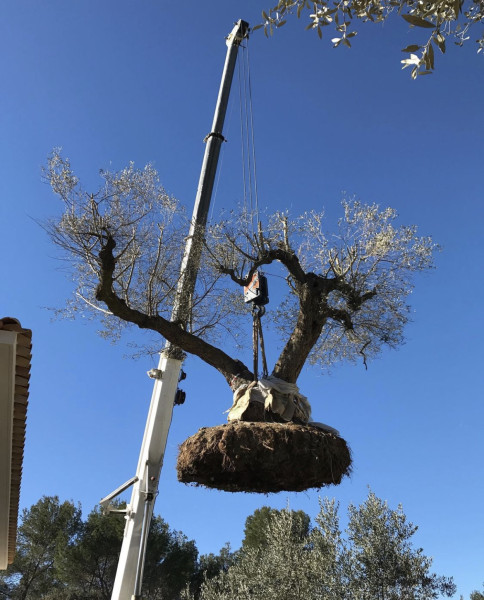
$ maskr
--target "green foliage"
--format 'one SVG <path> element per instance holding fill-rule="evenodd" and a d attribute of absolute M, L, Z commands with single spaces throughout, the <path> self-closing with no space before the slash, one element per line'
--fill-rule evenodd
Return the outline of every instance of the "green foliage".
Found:
<path fill-rule="evenodd" d="M 304 511 L 277 510 L 264 506 L 247 518 L 243 543 L 240 551 L 233 553 L 228 544 L 217 554 L 202 555 L 197 562 L 197 547 L 181 533 L 174 531 L 159 517 L 153 518 L 148 543 L 143 595 L 145 600 L 277 600 L 432 600 L 439 595 L 451 596 L 456 591 L 452 580 L 430 572 L 432 561 L 411 544 L 417 527 L 408 521 L 400 505 L 395 511 L 371 492 L 361 506 L 350 505 L 348 509 L 348 527 L 344 533 L 340 527 L 337 502 L 323 499 L 313 527 Z M 124 526 L 123 519 L 94 510 L 82 522 L 80 509 L 70 502 L 61 503 L 57 497 L 45 497 L 23 513 L 18 535 L 17 557 L 6 574 L 0 577 L 0 593 L 10 600 L 110 600 Z M 484 600 L 483 593 L 476 591 L 471 594 L 471 600 Z"/>
<path fill-rule="evenodd" d="M 5 576 L 0 577 L 0 590 L 4 587 L 8 600 L 110 600 L 120 552 L 125 522 L 119 515 L 106 515 L 96 508 L 89 514 L 86 521 L 82 522 L 80 509 L 69 502 L 60 503 L 58 497 L 45 497 L 29 509 L 24 511 L 18 534 L 17 556 Z M 169 525 L 158 516 L 152 520 L 148 541 L 144 581 L 144 600 L 176 600 L 188 581 L 193 579 L 197 569 L 197 550 L 195 544 L 179 532 L 170 530 Z"/>
<path fill-rule="evenodd" d="M 269 526 L 272 519 L 280 517 L 282 511 L 265 506 L 255 510 L 246 520 L 244 533 L 245 535 L 242 544 L 242 550 L 246 552 L 249 548 L 256 549 L 264 549 L 269 543 L 267 536 Z M 296 539 L 303 539 L 308 535 L 310 526 L 310 517 L 303 510 L 291 511 L 292 515 L 292 521 L 293 529 L 290 536 Z"/>
<path fill-rule="evenodd" d="M 323 28 L 330 26 L 334 27 L 337 36 L 331 39 L 333 47 L 344 46 L 351 47 L 351 40 L 357 33 L 353 26 L 355 21 L 382 23 L 392 15 L 403 18 L 411 27 L 416 29 L 430 32 L 423 40 L 405 47 L 402 51 L 411 53 L 409 58 L 402 60 L 403 68 L 411 67 L 411 75 L 414 79 L 419 75 L 430 74 L 434 68 L 434 48 L 445 54 L 447 40 L 453 40 L 456 45 L 461 46 L 470 39 L 469 33 L 472 27 L 481 24 L 484 19 L 484 3 L 480 0 L 340 0 L 331 2 L 327 0 L 280 0 L 277 4 L 268 10 L 262 12 L 263 22 L 253 29 L 263 28 L 266 36 L 271 35 L 275 29 L 285 25 L 288 15 L 296 14 L 298 18 L 305 14 L 309 15 L 309 23 L 306 28 L 317 31 L 319 38 L 323 38 Z M 480 31 L 476 36 L 477 52 L 481 53 L 484 47 L 484 36 Z"/>
<path fill-rule="evenodd" d="M 470 595 L 470 600 L 484 600 L 484 592 L 480 592 L 476 590 L 477 591 L 473 591 Z"/>
<path fill-rule="evenodd" d="M 211 553 L 200 556 L 197 565 L 196 571 L 188 585 L 185 591 L 185 596 L 192 597 L 198 599 L 200 595 L 200 590 L 203 583 L 217 576 L 222 573 L 226 573 L 231 566 L 237 561 L 238 554 L 231 551 L 230 543 L 226 543 L 221 549 L 218 555 Z"/>
<path fill-rule="evenodd" d="M 303 598 L 319 598 L 319 591 L 331 566 L 319 548 L 311 548 L 311 532 L 301 537 L 294 534 L 301 522 L 293 511 L 283 510 L 269 516 L 266 522 L 265 531 L 266 543 L 259 547 L 248 546 L 241 553 L 236 563 L 225 572 L 203 584 L 201 594 L 202 600 L 227 600 L 235 598 L 239 600 L 299 600 Z"/>
<path fill-rule="evenodd" d="M 358 587 L 363 597 L 369 597 L 375 600 L 397 600 L 398 598 L 429 599 L 436 597 L 436 592 L 449 596 L 455 594 L 455 587 L 451 579 L 430 573 L 432 560 L 424 555 L 421 548 L 416 549 L 412 548 L 411 539 L 419 527 L 408 522 L 401 506 L 392 511 L 386 503 L 370 492 L 366 501 L 358 507 L 350 505 L 348 511 L 349 515 L 348 538 L 352 546 L 352 561 Z"/>
<path fill-rule="evenodd" d="M 59 575 L 66 589 L 87 598 L 109 600 L 115 576 L 124 527 L 124 522 L 121 518 L 106 516 L 99 510 L 95 509 L 88 516 L 87 521 L 83 524 L 82 529 L 75 544 L 70 547 L 63 557 Z"/>
<path fill-rule="evenodd" d="M 181 591 L 196 574 L 198 552 L 194 541 L 189 540 L 181 532 L 171 531 L 166 523 L 159 517 L 155 517 L 152 521 L 148 542 L 145 573 L 143 580 L 143 599 L 148 600 L 155 600 L 159 599 L 174 600 L 178 599 Z"/>
<path fill-rule="evenodd" d="M 59 568 L 63 556 L 74 545 L 82 527 L 80 508 L 67 501 L 61 504 L 58 497 L 43 497 L 29 509 L 24 509 L 22 516 L 22 521 L 17 534 L 17 551 L 13 564 L 9 566 L 6 575 L 2 575 L 1 580 L 8 592 L 8 598 L 12 600 L 38 600 L 54 589 L 61 587 L 58 575 Z"/>
<path fill-rule="evenodd" d="M 249 524 L 259 523 L 263 530 L 263 537 L 250 537 L 244 540 L 245 546 L 235 563 L 226 571 L 202 584 L 200 599 L 205 600 L 298 600 L 302 598 L 310 600 L 395 600 L 432 600 L 440 594 L 450 597 L 456 590 L 451 578 L 440 577 L 430 572 L 432 560 L 423 554 L 423 549 L 413 549 L 411 538 L 418 528 L 407 521 L 402 509 L 392 510 L 371 492 L 366 501 L 359 507 L 349 506 L 349 525 L 344 535 L 340 528 L 337 505 L 334 501 L 322 500 L 314 528 L 302 528 L 301 511 L 272 511 L 266 507 L 247 520 Z"/>

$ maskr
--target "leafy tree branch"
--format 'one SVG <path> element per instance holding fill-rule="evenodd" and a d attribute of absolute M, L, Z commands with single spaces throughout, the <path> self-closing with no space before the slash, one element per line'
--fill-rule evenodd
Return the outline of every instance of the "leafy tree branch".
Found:
<path fill-rule="evenodd" d="M 345 46 L 349 49 L 352 44 L 351 40 L 356 36 L 355 22 L 372 23 L 382 23 L 393 15 L 400 16 L 413 28 L 424 30 L 431 33 L 424 41 L 411 44 L 402 49 L 402 52 L 409 53 L 409 57 L 401 61 L 403 68 L 411 67 L 411 78 L 432 73 L 435 66 L 435 55 L 434 48 L 444 55 L 446 51 L 446 43 L 450 38 L 457 46 L 461 46 L 471 38 L 470 32 L 484 22 L 484 2 L 480 0 L 333 0 L 279 0 L 277 4 L 262 12 L 262 23 L 255 26 L 254 30 L 263 28 L 266 36 L 272 35 L 275 30 L 285 25 L 289 16 L 296 15 L 298 19 L 305 14 L 309 19 L 306 29 L 315 31 L 322 39 L 324 28 L 333 27 L 337 35 L 330 40 L 334 47 Z M 476 35 L 477 52 L 481 53 L 484 48 L 484 36 L 481 29 Z"/>

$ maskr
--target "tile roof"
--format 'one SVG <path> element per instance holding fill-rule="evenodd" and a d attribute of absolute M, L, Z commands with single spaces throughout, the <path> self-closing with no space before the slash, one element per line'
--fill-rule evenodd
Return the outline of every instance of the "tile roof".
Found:
<path fill-rule="evenodd" d="M 14 394 L 13 413 L 11 475 L 8 538 L 8 564 L 12 563 L 15 554 L 20 491 L 25 439 L 31 361 L 32 331 L 28 329 L 23 328 L 18 320 L 10 317 L 0 318 L 0 330 L 16 332 L 15 390 Z"/>

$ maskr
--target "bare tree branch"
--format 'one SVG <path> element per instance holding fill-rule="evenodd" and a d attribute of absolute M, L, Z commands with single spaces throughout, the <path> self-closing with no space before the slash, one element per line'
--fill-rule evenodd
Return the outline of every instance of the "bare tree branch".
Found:
<path fill-rule="evenodd" d="M 96 290 L 96 299 L 105 303 L 111 312 L 120 319 L 135 324 L 140 328 L 156 331 L 175 346 L 185 351 L 196 355 L 219 371 L 230 384 L 234 377 L 241 377 L 252 381 L 253 375 L 241 361 L 235 360 L 221 350 L 184 330 L 174 323 L 160 316 L 149 316 L 129 307 L 125 301 L 117 296 L 113 289 L 113 274 L 117 263 L 113 254 L 116 243 L 113 237 L 107 231 L 107 238 L 99 254 L 101 268 L 99 284 Z"/>

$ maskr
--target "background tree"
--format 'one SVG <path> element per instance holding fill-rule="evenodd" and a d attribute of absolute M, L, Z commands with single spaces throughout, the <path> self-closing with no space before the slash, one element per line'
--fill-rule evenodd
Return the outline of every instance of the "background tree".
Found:
<path fill-rule="evenodd" d="M 196 570 L 192 578 L 187 587 L 187 593 L 193 595 L 195 599 L 199 599 L 202 584 L 207 581 L 217 576 L 222 573 L 226 573 L 231 566 L 236 563 L 238 553 L 232 551 L 229 543 L 226 543 L 217 555 L 212 553 L 201 555 L 198 560 Z"/>
<path fill-rule="evenodd" d="M 178 600 L 181 592 L 196 575 L 198 552 L 194 541 L 188 540 L 183 533 L 170 530 L 168 524 L 158 516 L 152 520 L 149 534 L 145 573 L 143 579 L 143 596 L 148 600 Z"/>
<path fill-rule="evenodd" d="M 69 502 L 60 503 L 58 497 L 45 497 L 24 512 L 18 534 L 17 553 L 14 562 L 5 575 L 0 576 L 0 590 L 3 583 L 8 600 L 110 600 L 116 572 L 125 523 L 119 515 L 105 514 L 96 508 L 82 522 L 80 509 Z M 144 599 L 149 600 L 177 600 L 186 584 L 195 578 L 198 552 L 194 542 L 187 539 L 181 532 L 173 531 L 164 520 L 156 516 L 151 523 L 146 559 Z"/>
<path fill-rule="evenodd" d="M 327 499 L 320 502 L 320 510 L 315 520 L 315 526 L 302 536 L 297 531 L 297 513 L 287 510 L 273 512 L 265 522 L 265 535 L 260 546 L 250 546 L 241 551 L 235 564 L 223 573 L 203 584 L 200 597 L 204 600 L 223 600 L 236 597 L 245 600 L 288 600 L 304 598 L 311 600 L 375 600 L 432 600 L 440 595 L 451 596 L 456 592 L 451 578 L 441 577 L 430 572 L 432 560 L 424 555 L 422 549 L 413 549 L 411 539 L 417 528 L 407 520 L 400 506 L 395 512 L 371 492 L 366 501 L 359 507 L 349 506 L 349 523 L 345 536 L 340 529 L 337 503 Z"/>
<path fill-rule="evenodd" d="M 43 497 L 29 509 L 23 510 L 17 536 L 17 551 L 12 565 L 10 565 L 6 573 L 0 576 L 0 581 L 5 586 L 8 598 L 12 600 L 37 600 L 61 587 L 58 571 L 59 563 L 63 556 L 72 546 L 76 541 L 81 529 L 81 509 L 68 501 L 61 503 L 58 497 Z"/>
<path fill-rule="evenodd" d="M 64 585 L 65 592 L 68 596 L 106 600 L 110 599 L 118 561 L 120 544 L 122 540 L 124 525 L 124 520 L 116 516 L 105 515 L 98 509 L 94 509 L 88 516 L 75 543 L 64 553 L 60 566 L 59 575 Z"/>
<path fill-rule="evenodd" d="M 260 509 L 246 519 L 246 533 L 241 549 L 234 553 L 226 546 L 216 555 L 202 555 L 198 561 L 196 545 L 179 532 L 173 531 L 159 516 L 153 520 L 148 545 L 144 597 L 148 600 L 175 600 L 179 598 L 209 600 L 294 600 L 304 598 L 311 600 L 432 600 L 439 595 L 450 596 L 456 592 L 451 578 L 442 577 L 430 572 L 432 560 L 425 556 L 422 549 L 413 547 L 412 538 L 418 527 L 408 522 L 401 506 L 394 510 L 370 492 L 366 501 L 358 507 L 350 505 L 347 532 L 341 531 L 336 501 L 325 499 L 320 501 L 320 508 L 313 527 L 304 511 Z M 60 503 L 57 497 L 44 497 L 24 513 L 19 533 L 17 558 L 7 573 L 0 578 L 0 590 L 10 600 L 102 600 L 110 598 L 114 580 L 116 561 L 124 526 L 123 520 L 115 515 L 106 515 L 95 509 L 82 523 L 79 509 L 69 502 Z M 256 526 L 262 529 L 263 536 L 252 535 Z M 483 595 L 475 591 L 470 600 L 479 600 Z"/>
<path fill-rule="evenodd" d="M 447 40 L 453 40 L 459 47 L 471 38 L 470 31 L 484 21 L 484 3 L 480 0 L 346 0 L 335 2 L 324 0 L 279 0 L 277 4 L 262 13 L 263 23 L 253 28 L 257 29 L 263 27 L 266 35 L 272 34 L 273 30 L 285 25 L 288 15 L 296 14 L 298 18 L 308 14 L 309 22 L 306 28 L 315 30 L 322 39 L 324 27 L 333 26 L 337 35 L 330 40 L 334 47 L 342 46 L 351 47 L 351 39 L 357 34 L 354 21 L 381 23 L 393 15 L 401 16 L 411 27 L 426 30 L 427 34 L 401 51 L 409 53 L 409 57 L 401 61 L 404 68 L 411 67 L 411 78 L 431 73 L 434 68 L 435 55 L 434 48 L 445 54 Z M 477 52 L 481 53 L 484 47 L 484 35 L 480 29 L 474 39 L 478 45 Z"/>
<path fill-rule="evenodd" d="M 345 201 L 337 235 L 325 235 L 323 214 L 312 212 L 293 220 L 281 212 L 271 216 L 254 231 L 252 227 L 253 216 L 241 210 L 207 231 L 202 260 L 202 267 L 192 302 L 188 327 L 170 320 L 170 309 L 176 289 L 187 224 L 177 203 L 164 192 L 152 167 L 140 171 L 131 166 L 117 173 L 101 172 L 104 186 L 95 194 L 86 194 L 67 161 L 54 151 L 44 174 L 65 206 L 62 216 L 49 222 L 46 229 L 74 268 L 77 287 L 72 311 L 93 311 L 103 318 L 108 335 L 128 323 L 156 332 L 183 351 L 194 354 L 218 370 L 232 387 L 255 378 L 249 368 L 216 345 L 217 334 L 230 329 L 231 320 L 249 311 L 242 303 L 242 288 L 249 283 L 256 269 L 278 261 L 286 272 L 287 294 L 279 309 L 284 318 L 276 318 L 283 341 L 283 349 L 273 368 L 273 375 L 292 383 L 296 381 L 307 359 L 324 367 L 340 360 L 368 359 L 378 354 L 383 347 L 396 347 L 401 343 L 409 309 L 405 301 L 412 288 L 413 274 L 431 268 L 434 245 L 430 238 L 418 237 L 415 227 L 395 226 L 396 211 Z"/>
<path fill-rule="evenodd" d="M 470 594 L 470 600 L 484 600 L 484 593 L 476 590 Z"/>
<path fill-rule="evenodd" d="M 317 598 L 328 567 L 325 557 L 319 552 L 319 548 L 311 549 L 311 538 L 309 534 L 301 537 L 300 532 L 296 533 L 301 522 L 292 510 L 282 510 L 270 516 L 265 523 L 265 537 L 267 543 L 263 542 L 261 546 L 248 546 L 239 554 L 238 559 L 228 570 L 207 581 L 202 585 L 200 597 L 204 600 L 216 600 L 237 598 L 243 600 L 261 599 L 272 600 L 298 600 L 302 598 Z"/>
<path fill-rule="evenodd" d="M 98 508 L 90 513 L 77 542 L 66 555 L 63 563 L 62 578 L 68 598 L 74 600 L 78 597 L 84 600 L 110 600 L 114 583 L 125 523 L 123 519 L 116 515 L 103 514 Z M 144 597 L 148 600 L 174 600 L 178 598 L 180 591 L 193 576 L 196 566 L 196 561 L 198 553 L 194 542 L 188 540 L 182 533 L 171 530 L 166 522 L 158 516 L 152 519 L 147 549 L 144 579 Z"/>
<path fill-rule="evenodd" d="M 267 538 L 268 529 L 271 519 L 280 516 L 281 511 L 267 506 L 263 506 L 247 518 L 245 523 L 244 536 L 242 543 L 242 551 L 246 551 L 250 548 L 259 549 L 264 548 L 269 542 Z M 310 517 L 303 510 L 291 511 L 292 517 L 293 530 L 291 535 L 303 539 L 309 534 L 310 524 Z"/>
<path fill-rule="evenodd" d="M 349 518 L 348 535 L 352 550 L 353 583 L 361 598 L 371 598 L 377 600 L 393 600 L 398 598 L 421 599 L 429 599 L 437 597 L 438 593 L 448 596 L 455 594 L 455 586 L 450 578 L 440 577 L 430 572 L 432 560 L 424 555 L 422 548 L 413 549 L 412 538 L 418 527 L 408 522 L 401 506 L 394 510 L 390 509 L 387 503 L 376 497 L 374 493 L 370 492 L 366 501 L 358 507 L 350 505 L 348 509 Z"/>

